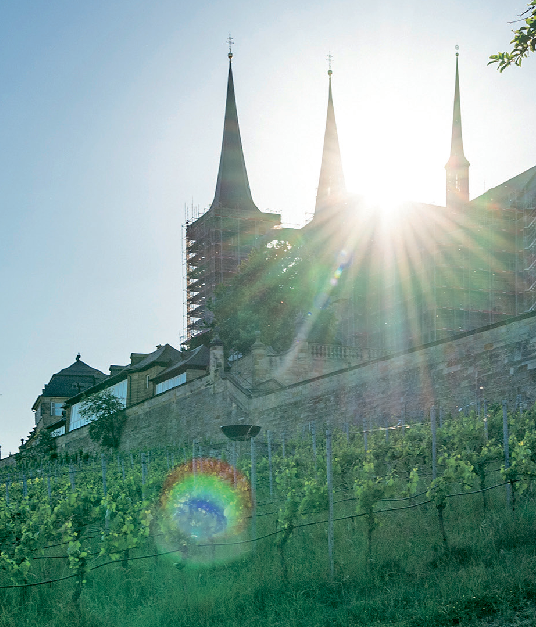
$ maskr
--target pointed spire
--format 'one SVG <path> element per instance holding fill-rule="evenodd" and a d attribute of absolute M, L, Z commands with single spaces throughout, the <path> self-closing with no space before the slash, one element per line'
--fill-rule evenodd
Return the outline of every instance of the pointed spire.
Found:
<path fill-rule="evenodd" d="M 227 88 L 226 106 L 222 146 L 215 195 L 211 208 L 216 207 L 236 208 L 246 210 L 257 209 L 253 202 L 249 185 L 241 141 L 235 98 L 232 65 L 233 54 L 231 50 L 232 40 L 230 36 L 228 40 L 229 46 L 229 70 Z"/>
<path fill-rule="evenodd" d="M 451 152 L 449 160 L 445 166 L 446 172 L 446 203 L 447 207 L 453 207 L 469 201 L 469 163 L 464 154 L 462 132 L 459 80 L 458 57 L 459 57 L 458 48 L 456 45 L 456 61 L 455 90 L 453 110 L 452 136 L 451 143 Z"/>
<path fill-rule="evenodd" d="M 316 198 L 315 217 L 322 212 L 338 206 L 345 201 L 346 194 L 346 190 L 336 124 L 333 104 L 331 80 L 332 75 L 331 64 L 332 55 L 328 55 L 329 67 L 328 73 L 329 81 L 327 116 L 322 159 L 319 181 Z"/>

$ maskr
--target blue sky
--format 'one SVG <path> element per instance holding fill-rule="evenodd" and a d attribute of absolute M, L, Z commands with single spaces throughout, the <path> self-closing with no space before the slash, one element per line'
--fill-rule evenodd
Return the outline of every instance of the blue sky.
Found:
<path fill-rule="evenodd" d="M 347 184 L 355 192 L 373 195 L 387 190 L 392 197 L 444 204 L 444 166 L 449 156 L 454 78 L 454 44 L 460 44 L 461 96 L 465 151 L 471 165 L 471 193 L 473 197 L 536 164 L 532 124 L 536 111 L 536 55 L 502 74 L 487 65 L 488 56 L 508 47 L 512 20 L 525 8 L 526 2 L 401 0 L 378 3 L 350 0 L 327 2 L 180 2 L 139 0 L 77 3 L 52 0 L 42 2 L 21 0 L 0 5 L 0 284 L 3 296 L 0 311 L 0 443 L 3 455 L 17 447 L 33 426 L 32 404 L 51 375 L 72 363 L 78 350 L 85 362 L 106 372 L 110 364 L 127 364 L 131 352 L 149 352 L 162 342 L 178 346 L 184 327 L 181 233 L 185 204 L 206 207 L 213 198 L 221 142 L 227 65 L 226 37 L 233 34 L 235 86 L 244 150 L 254 200 L 259 208 L 282 212 L 285 223 L 301 224 L 313 210 L 321 156 L 327 96 L 326 54 L 334 54 L 333 94 Z"/>

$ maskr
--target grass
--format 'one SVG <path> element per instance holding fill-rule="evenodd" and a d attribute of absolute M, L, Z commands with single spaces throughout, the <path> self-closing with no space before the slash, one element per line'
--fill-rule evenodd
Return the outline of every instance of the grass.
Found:
<path fill-rule="evenodd" d="M 287 546 L 288 581 L 282 581 L 280 560 L 273 537 L 259 542 L 255 552 L 247 553 L 233 561 L 209 567 L 177 569 L 175 557 L 130 561 L 127 570 L 118 564 L 99 569 L 88 575 L 79 607 L 70 601 L 74 585 L 71 580 L 26 590 L 23 606 L 21 590 L 0 591 L 0 627 L 38 626 L 151 627 L 213 626 L 224 627 L 321 627 L 356 626 L 427 627 L 457 625 L 536 625 L 536 536 L 534 532 L 536 505 L 531 497 L 523 497 L 514 515 L 506 511 L 503 488 L 490 491 L 490 508 L 484 513 L 480 494 L 449 499 L 444 515 L 451 550 L 444 552 L 433 505 L 383 515 L 373 537 L 373 562 L 366 564 L 366 531 L 364 519 L 335 522 L 335 580 L 329 578 L 326 524 L 296 529 Z M 258 534 L 273 530 L 274 520 L 269 516 L 258 518 Z M 351 503 L 340 504 L 337 516 L 353 513 Z"/>

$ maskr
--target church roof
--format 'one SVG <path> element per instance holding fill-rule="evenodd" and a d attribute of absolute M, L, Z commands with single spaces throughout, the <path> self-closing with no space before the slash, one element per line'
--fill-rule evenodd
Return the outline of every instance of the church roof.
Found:
<path fill-rule="evenodd" d="M 483 194 L 471 201 L 477 204 L 491 202 L 503 205 L 523 193 L 536 194 L 536 165 L 522 173 L 510 179 L 495 187 L 488 190 Z"/>
<path fill-rule="evenodd" d="M 223 137 L 219 168 L 214 199 L 210 208 L 224 207 L 240 209 L 245 211 L 258 210 L 252 199 L 244 158 L 238 121 L 231 60 L 233 55 L 229 53 L 229 68 Z"/>
<path fill-rule="evenodd" d="M 462 131 L 461 111 L 460 100 L 459 76 L 458 61 L 459 55 L 456 51 L 455 93 L 453 108 L 453 116 L 450 158 L 445 167 L 448 168 L 450 167 L 455 168 L 462 166 L 466 167 L 470 165 L 464 154 Z"/>
<path fill-rule="evenodd" d="M 321 212 L 339 205 L 345 201 L 346 197 L 346 189 L 343 171 L 333 102 L 331 82 L 332 70 L 328 70 L 329 80 L 328 101 L 326 125 L 321 167 L 316 199 L 315 213 L 315 217 Z"/>
<path fill-rule="evenodd" d="M 44 386 L 42 393 L 35 402 L 32 409 L 37 409 L 38 402 L 41 397 L 64 397 L 68 398 L 91 387 L 108 378 L 107 375 L 96 369 L 91 367 L 79 359 L 81 354 L 78 354 L 74 363 L 58 372 L 52 376 L 48 384 Z"/>

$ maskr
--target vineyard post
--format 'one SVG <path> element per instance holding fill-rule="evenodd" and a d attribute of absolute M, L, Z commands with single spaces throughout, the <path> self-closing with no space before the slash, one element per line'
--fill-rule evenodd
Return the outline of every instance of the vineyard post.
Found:
<path fill-rule="evenodd" d="M 255 544 L 256 536 L 256 469 L 255 446 L 255 442 L 253 437 L 251 437 L 251 474 L 250 479 L 251 483 L 252 505 L 252 514 L 251 537 L 253 541 L 253 552 L 257 551 L 256 550 L 256 542 Z"/>
<path fill-rule="evenodd" d="M 102 477 L 103 493 L 105 497 L 107 493 L 106 480 L 106 461 L 104 453 L 101 453 L 101 469 Z"/>
<path fill-rule="evenodd" d="M 142 494 L 144 491 L 144 487 L 146 483 L 147 475 L 147 470 L 146 455 L 142 451 L 141 456 L 141 463 L 142 485 Z"/>
<path fill-rule="evenodd" d="M 133 454 L 134 453 L 130 452 L 130 457 L 131 469 L 135 468 L 134 467 L 134 461 Z"/>
<path fill-rule="evenodd" d="M 432 438 L 432 472 L 433 480 L 437 479 L 437 459 L 436 436 L 436 417 L 435 408 L 433 405 L 430 411 L 431 426 Z"/>
<path fill-rule="evenodd" d="M 69 477 L 71 488 L 71 492 L 75 492 L 75 471 L 74 467 L 72 463 L 70 463 L 69 466 Z"/>
<path fill-rule="evenodd" d="M 488 440 L 488 426 L 487 405 L 487 400 L 484 400 L 484 436 L 486 443 Z"/>
<path fill-rule="evenodd" d="M 328 550 L 330 566 L 330 577 L 332 581 L 334 578 L 334 514 L 333 491 L 332 457 L 332 452 L 331 429 L 326 429 L 326 458 L 327 480 L 329 508 L 328 525 Z"/>
<path fill-rule="evenodd" d="M 269 485 L 270 499 L 273 500 L 273 474 L 272 459 L 271 436 L 271 432 L 269 429 L 267 432 L 268 455 L 269 469 Z"/>
<path fill-rule="evenodd" d="M 195 453 L 196 453 L 195 447 L 196 443 L 195 438 L 192 442 L 192 468 L 194 480 L 194 485 L 196 481 L 197 466 Z"/>
<path fill-rule="evenodd" d="M 505 460 L 505 469 L 508 469 L 510 465 L 509 462 L 509 439 L 508 428 L 507 405 L 507 401 L 503 399 L 502 403 L 503 421 L 503 444 Z M 507 508 L 511 510 L 512 504 L 512 497 L 511 484 L 507 482 L 506 489 L 506 498 Z"/>
<path fill-rule="evenodd" d="M 119 454 L 117 454 L 117 460 L 118 472 L 121 472 L 121 458 Z"/>
<path fill-rule="evenodd" d="M 233 475 L 233 484 L 236 489 L 237 483 L 237 446 L 236 441 L 233 441 L 232 446 L 232 453 Z"/>
<path fill-rule="evenodd" d="M 312 446 L 314 462 L 314 466 L 315 476 L 317 473 L 317 453 L 316 430 L 315 425 L 314 423 L 310 423 L 312 439 Z"/>
<path fill-rule="evenodd" d="M 346 422 L 344 424 L 344 430 L 346 434 L 346 439 L 348 443 L 349 441 L 349 424 L 350 423 Z"/>

